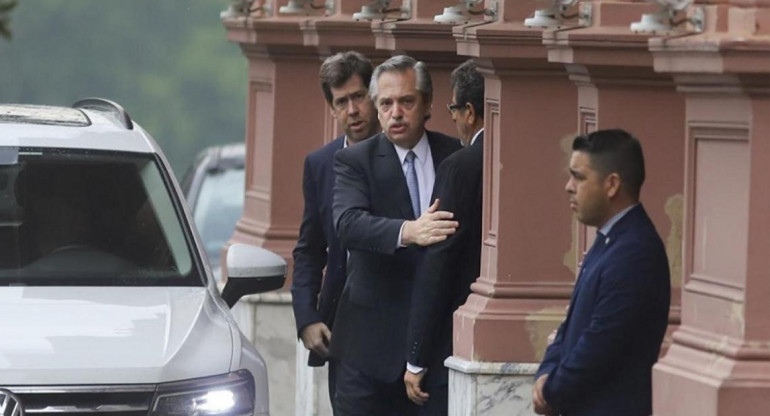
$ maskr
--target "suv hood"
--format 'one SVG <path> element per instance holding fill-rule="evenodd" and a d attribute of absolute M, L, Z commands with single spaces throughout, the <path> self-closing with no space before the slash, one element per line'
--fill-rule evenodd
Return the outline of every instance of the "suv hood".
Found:
<path fill-rule="evenodd" d="M 224 314 L 205 287 L 0 287 L 0 381 L 0 385 L 155 383 L 226 373 L 230 370 L 233 347 L 232 330 Z"/>

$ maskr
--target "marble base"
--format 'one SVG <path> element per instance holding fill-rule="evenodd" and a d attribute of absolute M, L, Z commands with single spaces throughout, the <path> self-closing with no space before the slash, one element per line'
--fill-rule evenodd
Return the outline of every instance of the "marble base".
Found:
<path fill-rule="evenodd" d="M 296 381 L 295 404 L 295 416 L 332 416 L 332 412 L 328 388 L 328 366 L 318 367 L 308 367 L 307 362 L 309 353 L 300 340 L 296 347 Z"/>
<path fill-rule="evenodd" d="M 293 317 L 290 292 L 269 292 L 262 294 L 244 296 L 232 309 L 232 314 L 240 329 L 256 348 L 266 363 L 268 374 L 270 409 L 270 416 L 295 416 L 295 405 L 296 379 L 295 364 L 297 360 L 295 356 L 297 338 Z"/>
<path fill-rule="evenodd" d="M 445 362 L 445 366 L 449 368 L 449 416 L 534 416 L 531 399 L 531 390 L 534 382 L 533 378 L 539 365 L 535 363 L 493 363 L 468 361 L 452 355 Z"/>

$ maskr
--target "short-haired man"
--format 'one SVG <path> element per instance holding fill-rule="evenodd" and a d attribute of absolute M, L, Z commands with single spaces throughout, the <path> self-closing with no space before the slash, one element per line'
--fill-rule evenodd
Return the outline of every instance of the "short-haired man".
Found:
<path fill-rule="evenodd" d="M 654 226 L 639 201 L 640 190 L 645 177 L 644 160 L 640 143 L 624 130 L 603 130 L 574 138 L 569 166 L 570 178 L 566 185 L 571 207 L 580 222 L 598 229 L 594 244 L 583 260 L 565 321 L 561 325 L 540 366 L 533 389 L 533 405 L 537 414 L 578 416 L 601 415 L 643 416 L 651 413 L 651 370 L 658 357 L 667 324 L 670 300 L 670 282 L 668 262 L 664 246 Z"/>
<path fill-rule="evenodd" d="M 415 414 L 417 406 L 408 400 L 401 380 L 405 367 L 404 348 L 413 277 L 424 246 L 442 241 L 456 229 L 457 223 L 451 219 L 452 213 L 437 210 L 430 202 L 436 168 L 450 154 L 462 147 L 457 139 L 425 130 L 425 122 L 431 114 L 432 86 L 430 76 L 424 64 L 410 57 L 401 55 L 390 58 L 375 69 L 370 88 L 383 132 L 360 144 L 340 151 L 335 157 L 334 220 L 340 240 L 349 252 L 346 284 L 339 304 L 331 346 L 331 355 L 339 361 L 335 405 L 338 416 L 388 415 L 403 416 Z"/>
<path fill-rule="evenodd" d="M 452 212 L 456 221 L 460 224 L 456 232 L 444 241 L 426 248 L 424 259 L 416 271 L 407 336 L 407 370 L 404 376 L 407 394 L 412 401 L 421 405 L 420 415 L 446 415 L 448 411 L 448 371 L 442 362 L 452 354 L 453 312 L 465 302 L 470 292 L 470 285 L 478 276 L 480 271 L 483 171 L 484 80 L 472 59 L 453 70 L 450 80 L 453 94 L 452 101 L 447 106 L 465 148 L 450 155 L 441 165 L 436 175 L 432 199 L 440 199 L 440 209 Z"/>
<path fill-rule="evenodd" d="M 344 134 L 307 156 L 304 163 L 303 192 L 305 204 L 299 239 L 293 252 L 294 266 L 292 289 L 292 301 L 298 334 L 306 348 L 310 351 L 308 366 L 322 366 L 327 359 L 329 342 L 337 303 L 345 282 L 346 251 L 341 245 L 333 227 L 332 216 L 332 204 L 334 177 L 333 168 L 333 157 L 338 150 L 366 139 L 379 131 L 379 124 L 374 106 L 368 94 L 368 87 L 374 67 L 368 59 L 358 52 L 350 51 L 331 56 L 325 60 L 320 69 L 320 84 L 332 115 L 337 121 Z M 335 362 L 329 361 L 329 392 L 333 402 L 334 390 Z"/>

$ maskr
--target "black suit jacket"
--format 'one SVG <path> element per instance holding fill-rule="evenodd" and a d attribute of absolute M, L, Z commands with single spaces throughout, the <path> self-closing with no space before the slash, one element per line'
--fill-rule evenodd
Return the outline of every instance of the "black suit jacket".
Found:
<path fill-rule="evenodd" d="M 403 352 L 413 278 L 422 250 L 416 246 L 398 248 L 398 237 L 403 221 L 414 219 L 408 189 L 400 161 L 392 143 L 381 133 L 366 141 L 338 152 L 335 158 L 334 218 L 340 240 L 348 248 L 347 279 L 335 320 L 335 330 L 331 344 L 331 355 L 369 376 L 384 382 L 395 382 L 403 372 L 405 364 Z M 438 167 L 447 156 L 461 147 L 459 140 L 434 132 L 427 132 L 434 166 Z"/>
<path fill-rule="evenodd" d="M 304 212 L 297 244 L 293 251 L 294 267 L 292 286 L 292 303 L 298 334 L 309 324 L 322 322 L 332 329 L 336 305 L 345 282 L 346 251 L 340 243 L 333 226 L 332 215 L 332 204 L 334 180 L 333 159 L 336 152 L 344 147 L 344 136 L 336 139 L 308 155 L 305 160 L 303 178 Z M 321 366 L 326 360 L 310 350 L 308 364 L 312 366 Z"/>
<path fill-rule="evenodd" d="M 574 289 L 567 317 L 560 327 L 553 343 L 548 347 L 536 377 L 549 374 L 543 389 L 545 399 L 558 413 L 567 416 L 617 415 L 642 416 L 651 414 L 651 370 L 658 357 L 662 340 L 667 327 L 670 298 L 669 267 L 664 245 L 642 206 L 638 205 L 632 209 L 614 225 L 605 239 L 598 239 L 584 259 L 580 275 Z"/>
<path fill-rule="evenodd" d="M 440 243 L 427 247 L 424 258 L 415 276 L 407 338 L 407 361 L 415 365 L 428 368 L 424 383 L 429 386 L 448 384 L 448 371 L 442 362 L 452 353 L 452 316 L 454 311 L 465 302 L 470 292 L 470 285 L 479 277 L 482 233 L 483 132 L 471 146 L 454 153 L 444 161 L 437 172 L 432 200 L 440 199 L 440 209 L 452 212 L 459 225 L 456 233 Z"/>

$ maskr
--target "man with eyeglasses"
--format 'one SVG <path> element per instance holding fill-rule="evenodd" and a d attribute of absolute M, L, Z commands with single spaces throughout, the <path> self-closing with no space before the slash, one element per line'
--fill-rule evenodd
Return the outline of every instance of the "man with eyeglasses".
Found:
<path fill-rule="evenodd" d="M 368 93 L 368 86 L 373 70 L 371 62 L 359 52 L 350 51 L 334 55 L 325 60 L 320 69 L 320 84 L 332 115 L 337 121 L 344 134 L 307 156 L 304 163 L 303 192 L 305 204 L 299 239 L 293 253 L 294 262 L 293 281 L 291 289 L 294 314 L 299 337 L 309 352 L 308 366 L 322 366 L 328 359 L 328 347 L 337 303 L 345 282 L 347 253 L 337 237 L 332 223 L 332 198 L 334 181 L 333 156 L 339 150 L 359 142 L 377 133 L 380 129 L 376 111 Z M 333 407 L 336 367 L 334 361 L 329 360 L 329 392 Z"/>
<path fill-rule="evenodd" d="M 408 416 L 417 414 L 417 406 L 407 398 L 402 380 L 405 369 L 404 345 L 414 272 L 422 257 L 423 247 L 442 241 L 455 231 L 457 225 L 450 212 L 436 210 L 437 204 L 430 201 L 436 169 L 446 157 L 461 147 L 459 140 L 425 129 L 425 123 L 431 114 L 432 84 L 426 65 L 408 56 L 401 55 L 390 58 L 375 69 L 369 91 L 375 103 L 383 132 L 360 144 L 339 151 L 335 157 L 334 219 L 339 238 L 349 251 L 347 281 L 338 308 L 330 351 L 332 356 L 339 360 L 335 401 L 337 416 Z"/>
<path fill-rule="evenodd" d="M 448 411 L 448 369 L 442 364 L 452 353 L 453 312 L 465 302 L 470 292 L 470 285 L 479 276 L 482 232 L 483 144 L 484 108 L 484 79 L 471 59 L 453 70 L 451 77 L 452 102 L 447 105 L 464 147 L 447 158 L 438 169 L 432 198 L 440 201 L 440 209 L 452 212 L 460 225 L 455 233 L 443 241 L 426 248 L 423 261 L 416 271 L 412 296 L 406 344 L 407 369 L 404 378 L 408 398 L 421 406 L 420 415 L 446 415 Z"/>

